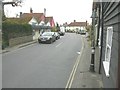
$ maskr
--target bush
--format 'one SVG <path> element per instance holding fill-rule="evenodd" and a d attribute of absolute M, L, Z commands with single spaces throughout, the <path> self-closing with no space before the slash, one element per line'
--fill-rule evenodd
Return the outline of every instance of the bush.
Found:
<path fill-rule="evenodd" d="M 25 36 L 32 35 L 32 29 L 31 25 L 23 23 L 19 23 L 13 22 L 4 21 L 2 24 L 2 48 L 4 48 L 8 46 L 9 46 L 9 39 L 19 37 Z"/>
<path fill-rule="evenodd" d="M 51 31 L 53 32 L 57 32 L 57 31 L 55 27 L 53 27 Z"/>

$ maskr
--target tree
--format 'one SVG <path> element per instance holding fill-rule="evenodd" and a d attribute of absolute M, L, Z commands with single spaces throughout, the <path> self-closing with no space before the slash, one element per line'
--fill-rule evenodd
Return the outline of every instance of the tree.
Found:
<path fill-rule="evenodd" d="M 60 31 L 60 27 L 58 23 L 56 23 L 56 27 L 57 31 Z"/>
<path fill-rule="evenodd" d="M 21 6 L 21 2 L 22 4 L 23 0 L 15 0 L 4 2 L 6 0 L 1 1 L 3 2 L 3 5 L 7 5 L 10 4 L 14 7 L 17 6 Z"/>
<path fill-rule="evenodd" d="M 4 21 L 6 17 L 5 18 L 4 9 L 4 5 L 10 5 L 10 3 L 13 7 L 17 6 L 21 6 L 21 2 L 22 4 L 23 0 L 14 0 L 5 2 L 7 1 L 5 0 L 3 0 L 2 3 L 2 11 L 3 9 L 2 13 L 3 11 L 2 17 L 3 21 Z"/>

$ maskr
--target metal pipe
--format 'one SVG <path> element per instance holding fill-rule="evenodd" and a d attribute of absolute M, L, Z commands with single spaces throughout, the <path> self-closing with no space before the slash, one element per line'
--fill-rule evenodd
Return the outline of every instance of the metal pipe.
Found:
<path fill-rule="evenodd" d="M 99 5 L 99 13 L 98 26 L 98 30 L 97 37 L 96 46 L 98 46 L 99 39 L 98 41 L 99 37 L 100 27 L 100 2 Z"/>
<path fill-rule="evenodd" d="M 99 74 L 101 74 L 101 70 L 102 58 L 103 46 L 103 34 L 104 26 L 103 28 L 104 23 L 103 10 L 103 2 L 101 2 L 101 8 L 102 10 L 101 15 L 102 13 L 101 20 L 101 46 L 100 57 L 99 70 Z"/>
<path fill-rule="evenodd" d="M 95 32 L 94 34 L 95 30 L 95 16 L 96 18 L 95 14 L 96 16 L 95 12 L 96 13 L 94 8 L 92 15 L 92 46 L 91 44 L 92 48 L 91 59 L 90 70 L 91 72 L 95 72 L 94 68 L 94 64 L 95 58 L 94 60 L 95 56 Z"/>

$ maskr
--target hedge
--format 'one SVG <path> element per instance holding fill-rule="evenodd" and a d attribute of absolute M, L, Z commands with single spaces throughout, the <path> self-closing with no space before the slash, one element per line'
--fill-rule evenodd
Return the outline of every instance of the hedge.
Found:
<path fill-rule="evenodd" d="M 9 39 L 19 37 L 25 36 L 32 35 L 32 29 L 31 25 L 23 23 L 17 23 L 13 22 L 15 23 L 4 21 L 2 24 L 2 45 L 3 49 L 8 46 L 9 46 Z"/>

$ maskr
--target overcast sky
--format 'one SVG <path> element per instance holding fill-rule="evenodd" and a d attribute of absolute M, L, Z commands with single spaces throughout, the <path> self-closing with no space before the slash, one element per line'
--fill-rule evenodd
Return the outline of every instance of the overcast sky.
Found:
<path fill-rule="evenodd" d="M 21 12 L 26 13 L 30 12 L 30 7 L 32 8 L 34 13 L 42 13 L 44 12 L 44 8 L 46 8 L 46 16 L 53 16 L 53 17 L 56 23 L 57 22 L 61 24 L 65 22 L 71 23 L 74 19 L 75 20 L 79 22 L 80 21 L 84 21 L 88 20 L 88 22 L 91 22 L 91 18 L 90 18 L 92 11 L 92 1 L 94 0 L 24 0 L 23 3 L 22 7 L 13 7 L 10 5 L 5 6 L 5 8 L 6 16 L 10 17 L 14 17 Z M 12 1 L 10 0 L 5 0 L 8 1 Z"/>

